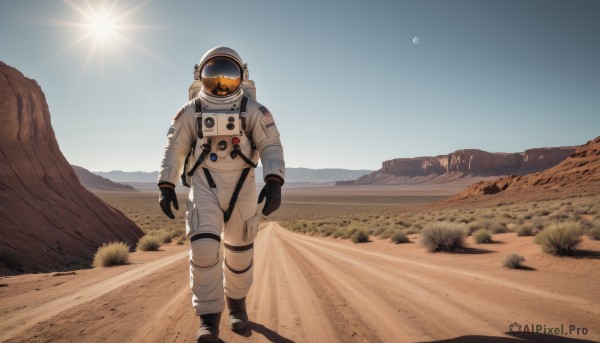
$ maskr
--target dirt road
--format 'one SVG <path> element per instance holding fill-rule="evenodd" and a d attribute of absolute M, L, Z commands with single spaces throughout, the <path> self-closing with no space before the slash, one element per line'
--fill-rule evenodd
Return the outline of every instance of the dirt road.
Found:
<path fill-rule="evenodd" d="M 531 264 L 539 270 L 531 271 L 504 270 L 495 261 L 494 249 L 513 248 L 528 241 L 506 238 L 506 242 L 488 250 L 473 250 L 468 254 L 428 254 L 415 244 L 406 244 L 401 248 L 382 241 L 356 245 L 346 241 L 310 237 L 288 232 L 275 223 L 266 223 L 256 241 L 255 282 L 247 300 L 252 330 L 240 336 L 228 330 L 226 316 L 222 319 L 221 338 L 226 342 L 401 342 L 458 341 L 479 342 L 555 341 L 582 342 L 599 340 L 600 292 L 597 259 L 577 260 L 562 267 L 532 250 Z M 11 342 L 192 342 L 198 322 L 192 311 L 187 271 L 186 247 L 173 245 L 154 253 L 136 253 L 128 266 L 78 271 L 74 274 L 27 275 L 0 279 L 0 320 L 0 340 Z M 506 333 L 513 322 L 519 325 L 546 325 L 548 330 L 563 327 L 563 338 L 552 335 L 521 335 L 519 341 Z M 571 324 L 580 329 L 579 334 L 569 333 Z"/>

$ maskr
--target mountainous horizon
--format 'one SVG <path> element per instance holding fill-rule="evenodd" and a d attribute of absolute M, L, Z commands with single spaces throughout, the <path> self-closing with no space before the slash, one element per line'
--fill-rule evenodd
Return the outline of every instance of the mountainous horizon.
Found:
<path fill-rule="evenodd" d="M 315 169 L 298 167 L 286 168 L 286 182 L 290 183 L 305 182 L 334 182 L 342 180 L 352 180 L 373 172 L 372 170 L 354 170 L 339 168 L 331 168 Z M 158 177 L 158 171 L 152 172 L 148 172 L 138 171 L 130 172 L 118 170 L 114 170 L 108 172 L 92 171 L 94 174 L 118 183 L 127 182 L 156 182 Z M 262 166 L 255 169 L 257 175 L 262 175 Z M 259 177 L 256 181 L 261 181 Z"/>

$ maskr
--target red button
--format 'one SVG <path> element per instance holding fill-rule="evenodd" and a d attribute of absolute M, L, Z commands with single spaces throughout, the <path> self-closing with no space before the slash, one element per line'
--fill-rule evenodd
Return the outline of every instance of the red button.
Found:
<path fill-rule="evenodd" d="M 232 140 L 232 144 L 237 145 L 240 143 L 240 139 L 237 137 L 233 137 Z"/>

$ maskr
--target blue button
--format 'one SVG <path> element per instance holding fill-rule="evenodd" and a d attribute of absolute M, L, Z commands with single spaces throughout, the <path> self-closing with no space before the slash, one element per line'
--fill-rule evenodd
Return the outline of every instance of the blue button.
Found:
<path fill-rule="evenodd" d="M 210 160 L 214 162 L 217 160 L 217 154 L 215 153 L 211 153 L 210 156 Z"/>

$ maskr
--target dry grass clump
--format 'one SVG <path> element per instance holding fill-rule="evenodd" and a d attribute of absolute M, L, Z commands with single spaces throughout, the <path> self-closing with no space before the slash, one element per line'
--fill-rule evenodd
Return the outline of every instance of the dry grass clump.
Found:
<path fill-rule="evenodd" d="M 518 236 L 522 237 L 523 236 L 532 236 L 535 228 L 535 225 L 531 222 L 525 222 L 517 228 L 516 232 Z"/>
<path fill-rule="evenodd" d="M 491 243 L 492 241 L 492 236 L 490 232 L 488 230 L 484 229 L 480 229 L 473 233 L 473 237 L 475 241 L 477 244 L 486 243 Z"/>
<path fill-rule="evenodd" d="M 390 239 L 391 242 L 396 244 L 403 243 L 407 243 L 409 240 L 405 231 L 403 230 L 399 231 L 398 231 L 391 236 Z"/>
<path fill-rule="evenodd" d="M 160 247 L 162 243 L 162 238 L 157 235 L 156 235 L 149 234 L 145 235 L 138 241 L 137 248 L 138 251 L 157 251 Z"/>
<path fill-rule="evenodd" d="M 524 257 L 515 253 L 510 253 L 512 254 L 507 255 L 503 263 L 504 266 L 511 269 L 518 269 L 524 267 L 520 264 L 525 261 Z"/>
<path fill-rule="evenodd" d="M 559 255 L 569 255 L 574 253 L 576 247 L 581 241 L 581 236 L 582 232 L 580 224 L 576 222 L 570 221 L 568 222 L 554 223 L 550 225 L 537 235 L 535 242 L 540 245 L 543 251 L 550 254 Z"/>
<path fill-rule="evenodd" d="M 425 227 L 421 232 L 421 244 L 430 252 L 443 250 L 448 251 L 459 249 L 464 247 L 465 230 L 464 225 L 450 222 L 432 222 Z"/>
<path fill-rule="evenodd" d="M 387 239 L 393 236 L 398 230 L 394 228 L 389 228 L 387 229 L 378 235 L 377 236 L 378 238 L 383 239 Z"/>
<path fill-rule="evenodd" d="M 352 234 L 351 238 L 350 238 L 353 243 L 361 243 L 368 242 L 369 240 L 369 235 L 367 234 L 362 230 L 357 230 Z"/>
<path fill-rule="evenodd" d="M 117 265 L 122 265 L 128 263 L 129 253 L 129 247 L 126 243 L 122 242 L 109 242 L 111 243 L 101 245 L 97 251 L 94 257 L 93 264 L 91 264 L 95 267 L 101 267 Z"/>

